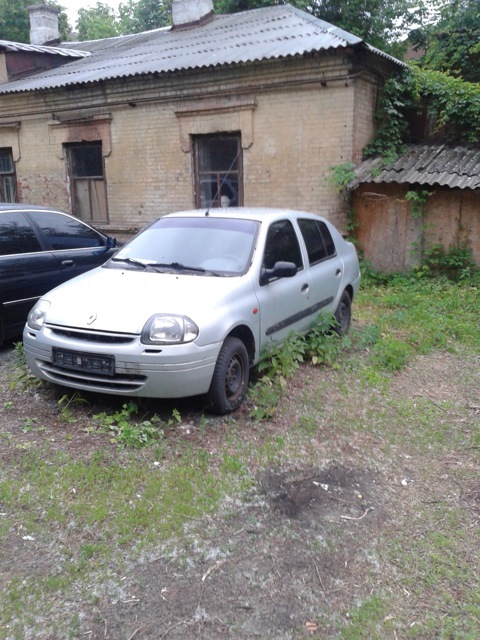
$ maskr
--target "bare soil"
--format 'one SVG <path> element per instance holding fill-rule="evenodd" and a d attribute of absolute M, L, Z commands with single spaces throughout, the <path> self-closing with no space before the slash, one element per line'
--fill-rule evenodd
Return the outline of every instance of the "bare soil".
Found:
<path fill-rule="evenodd" d="M 409 367 L 393 377 L 383 398 L 373 389 L 333 369 L 302 367 L 275 419 L 259 426 L 247 419 L 248 405 L 231 420 L 219 419 L 207 434 L 200 434 L 201 399 L 176 403 L 188 428 L 168 434 L 173 449 L 187 441 L 193 446 L 205 447 L 214 457 L 226 449 L 232 428 L 260 446 L 270 438 L 286 437 L 304 413 L 309 397 L 315 396 L 322 409 L 315 425 L 289 459 L 273 462 L 270 468 L 254 470 L 255 486 L 240 500 L 227 500 L 218 514 L 185 523 L 187 544 L 174 550 L 159 539 L 156 551 L 134 564 L 126 557 L 113 589 L 99 591 L 94 601 L 81 594 L 69 606 L 78 612 L 80 620 L 78 636 L 97 640 L 251 639 L 338 638 L 341 627 L 349 622 L 353 610 L 374 594 L 387 594 L 393 608 L 384 615 L 392 621 L 391 640 L 406 638 L 409 629 L 436 608 L 433 595 L 415 590 L 415 575 L 406 576 L 395 562 L 388 542 L 394 539 L 414 540 L 430 530 L 438 506 L 462 510 L 465 528 L 472 531 L 472 546 L 462 549 L 465 561 L 478 562 L 475 540 L 480 514 L 480 482 L 477 451 L 460 446 L 456 449 L 417 446 L 406 415 L 404 441 L 388 435 L 389 414 L 398 431 L 395 401 L 416 399 L 431 404 L 433 419 L 445 424 L 446 436 L 459 443 L 480 426 L 480 359 L 466 359 L 445 352 L 417 357 Z M 107 435 L 84 432 L 92 413 L 109 406 L 109 398 L 96 398 L 93 405 L 75 409 L 75 424 L 64 423 L 57 404 L 63 391 L 9 385 L 15 361 L 13 348 L 0 348 L 0 431 L 15 434 L 15 440 L 4 441 L 0 451 L 0 465 L 9 465 L 24 445 L 64 449 L 70 454 L 87 456 L 98 447 L 108 446 Z M 55 544 L 25 543 L 19 531 L 12 531 L 0 555 L 0 585 L 12 578 L 48 570 L 56 562 Z M 56 640 L 46 619 L 42 632 L 36 631 L 32 638 Z M 42 433 L 25 430 L 25 422 L 33 418 L 46 427 Z M 163 405 L 167 415 L 173 405 Z"/>

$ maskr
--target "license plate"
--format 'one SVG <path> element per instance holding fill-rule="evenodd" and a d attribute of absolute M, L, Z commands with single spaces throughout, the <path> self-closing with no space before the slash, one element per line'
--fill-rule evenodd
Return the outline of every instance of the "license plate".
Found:
<path fill-rule="evenodd" d="M 114 375 L 115 369 L 115 356 L 79 352 L 53 348 L 52 353 L 53 363 L 62 368 L 77 370 L 103 375 L 110 376 Z"/>

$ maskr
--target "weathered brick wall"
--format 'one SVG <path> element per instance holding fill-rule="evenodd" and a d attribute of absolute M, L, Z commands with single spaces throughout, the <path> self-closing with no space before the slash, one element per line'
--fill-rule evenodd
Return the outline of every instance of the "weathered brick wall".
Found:
<path fill-rule="evenodd" d="M 348 79 L 350 59 L 333 55 L 305 60 L 284 61 L 234 69 L 210 70 L 195 74 L 187 73 L 165 78 L 131 79 L 94 86 L 34 94 L 9 95 L 2 97 L 4 120 L 15 118 L 19 122 L 18 139 L 20 154 L 16 166 L 21 201 L 71 209 L 63 143 L 100 136 L 103 142 L 109 213 L 109 229 L 120 234 L 138 229 L 162 214 L 194 206 L 193 165 L 190 135 L 240 130 L 243 144 L 244 201 L 246 206 L 279 206 L 314 211 L 326 216 L 343 229 L 346 222 L 345 203 L 327 180 L 331 167 L 358 158 L 361 148 L 373 134 L 373 115 L 376 86 L 370 73 Z"/>

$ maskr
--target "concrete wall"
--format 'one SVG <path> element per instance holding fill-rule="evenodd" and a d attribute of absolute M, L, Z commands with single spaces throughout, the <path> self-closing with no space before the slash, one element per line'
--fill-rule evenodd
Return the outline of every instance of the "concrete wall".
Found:
<path fill-rule="evenodd" d="M 20 201 L 71 209 L 64 143 L 102 139 L 108 195 L 109 223 L 104 226 L 108 232 L 127 235 L 169 211 L 194 207 L 193 168 L 191 135 L 234 131 L 241 133 L 243 150 L 244 201 L 247 206 L 280 206 L 313 211 L 326 216 L 343 230 L 346 222 L 345 202 L 337 194 L 327 179 L 331 166 L 358 159 L 364 145 L 373 135 L 377 77 L 366 71 L 351 77 L 351 59 L 340 54 L 240 67 L 179 74 L 159 78 L 131 79 L 59 90 L 2 96 L 2 115 L 0 119 L 0 147 L 14 147 Z"/>
<path fill-rule="evenodd" d="M 405 200 L 405 195 L 410 188 L 408 185 L 388 184 L 381 185 L 372 184 L 359 187 L 353 195 L 353 206 L 357 223 L 356 237 L 358 244 L 366 259 L 379 269 L 388 272 L 403 270 L 418 263 L 420 251 L 431 247 L 436 244 L 440 244 L 446 248 L 470 247 L 476 262 L 480 265 L 480 191 L 453 189 L 438 187 L 433 190 L 426 203 L 425 215 L 421 219 L 412 217 L 412 203 Z"/>

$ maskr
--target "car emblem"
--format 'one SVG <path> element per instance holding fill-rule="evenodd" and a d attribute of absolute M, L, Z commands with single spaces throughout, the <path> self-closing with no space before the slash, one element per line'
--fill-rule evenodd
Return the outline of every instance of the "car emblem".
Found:
<path fill-rule="evenodd" d="M 97 314 L 96 313 L 92 313 L 89 317 L 87 321 L 87 324 L 90 325 L 94 323 L 97 318 Z"/>

